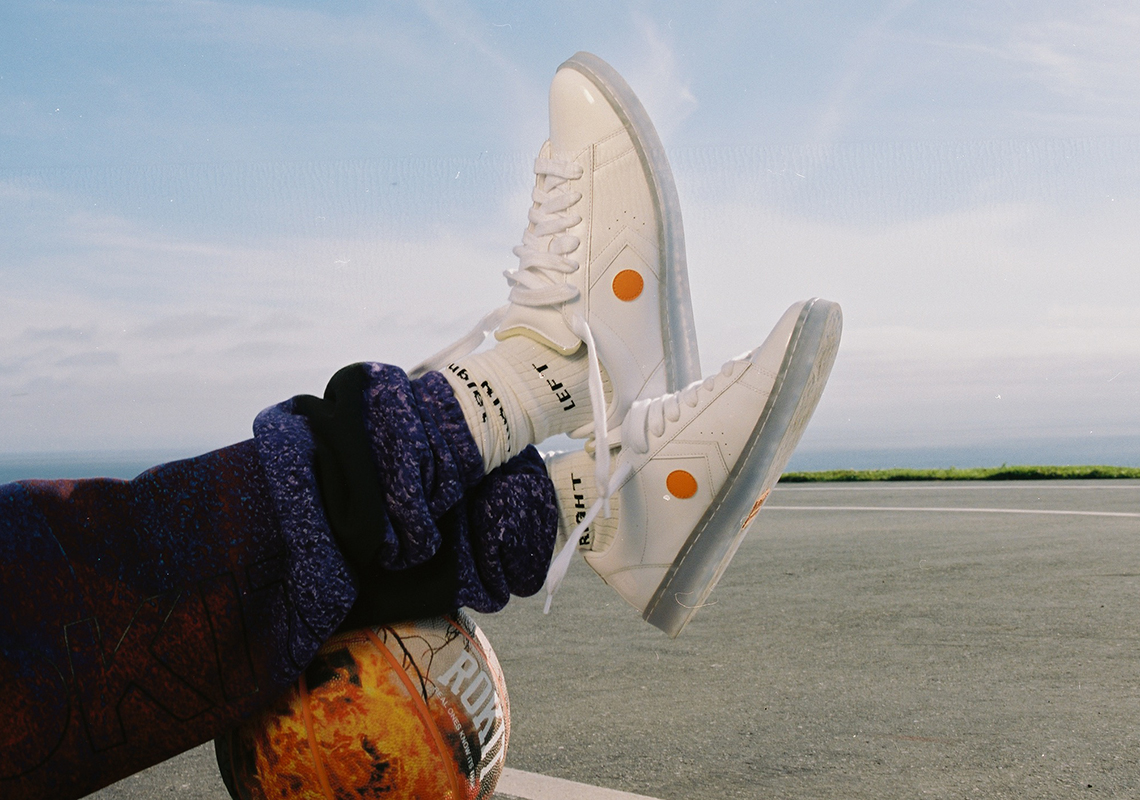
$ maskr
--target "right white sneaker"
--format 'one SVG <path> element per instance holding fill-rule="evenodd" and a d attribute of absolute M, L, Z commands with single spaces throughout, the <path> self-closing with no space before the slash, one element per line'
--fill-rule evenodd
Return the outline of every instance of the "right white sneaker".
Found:
<path fill-rule="evenodd" d="M 822 394 L 839 346 L 843 316 L 837 303 L 816 299 L 791 306 L 762 345 L 741 358 L 727 362 L 719 373 L 672 395 L 634 404 L 621 428 L 621 447 L 610 482 L 612 517 L 597 516 L 601 504 L 592 455 L 580 450 L 551 458 L 547 466 L 560 500 L 561 534 L 571 539 L 551 567 L 547 593 L 552 596 L 577 545 L 592 568 L 648 621 L 675 638 L 716 585 L 789 460 Z"/>
<path fill-rule="evenodd" d="M 667 159 L 649 117 L 629 86 L 607 63 L 588 53 L 578 53 L 559 67 L 550 87 L 550 136 L 535 162 L 536 182 L 522 244 L 513 250 L 519 259 L 519 269 L 505 272 L 510 288 L 508 304 L 483 318 L 470 334 L 409 372 L 414 378 L 431 369 L 443 370 L 474 350 L 491 330 L 499 340 L 525 335 L 568 357 L 585 345 L 590 362 L 591 423 L 564 432 L 579 438 L 594 435 L 604 444 L 607 430 L 619 426 L 633 401 L 675 391 L 700 377 L 678 198 Z M 603 370 L 611 386 L 611 400 L 604 398 L 601 375 Z"/>

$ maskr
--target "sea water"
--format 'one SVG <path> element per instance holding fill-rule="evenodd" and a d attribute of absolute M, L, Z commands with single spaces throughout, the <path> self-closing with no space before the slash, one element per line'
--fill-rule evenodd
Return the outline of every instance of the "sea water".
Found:
<path fill-rule="evenodd" d="M 195 452 L 182 452 L 166 450 L 149 451 L 98 451 L 0 454 L 0 483 L 31 479 L 75 479 L 99 477 L 129 479 L 158 464 L 199 454 Z"/>

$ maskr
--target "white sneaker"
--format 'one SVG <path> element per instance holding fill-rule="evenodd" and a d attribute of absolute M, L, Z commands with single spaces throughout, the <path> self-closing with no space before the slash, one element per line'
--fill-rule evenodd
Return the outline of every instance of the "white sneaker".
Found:
<path fill-rule="evenodd" d="M 608 519 L 597 515 L 601 505 L 588 452 L 573 452 L 554 457 L 548 465 L 561 501 L 564 532 L 576 522 L 571 541 L 552 565 L 547 594 L 555 591 L 575 546 L 583 547 L 588 564 L 649 622 L 675 637 L 710 595 L 791 456 L 821 396 L 837 352 L 843 319 L 838 304 L 817 299 L 792 305 L 762 345 L 741 358 L 728 362 L 718 374 L 666 397 L 635 403 L 621 428 L 621 448 L 610 483 L 616 513 Z M 573 494 L 564 500 L 568 474 L 569 484 L 578 487 L 577 512 Z"/>
<path fill-rule="evenodd" d="M 570 355 L 586 344 L 591 362 L 592 422 L 570 433 L 578 437 L 595 435 L 605 451 L 606 429 L 618 426 L 634 400 L 677 390 L 700 377 L 679 204 L 668 162 L 648 115 L 628 85 L 610 66 L 592 54 L 578 53 L 559 67 L 550 88 L 550 136 L 535 163 L 536 184 L 523 243 L 515 249 L 520 267 L 505 273 L 510 286 L 509 303 L 485 317 L 467 337 L 410 371 L 413 377 L 442 368 L 474 350 L 492 329 L 499 340 L 520 335 L 535 339 L 561 353 Z M 599 362 L 612 384 L 612 400 L 604 407 Z"/>

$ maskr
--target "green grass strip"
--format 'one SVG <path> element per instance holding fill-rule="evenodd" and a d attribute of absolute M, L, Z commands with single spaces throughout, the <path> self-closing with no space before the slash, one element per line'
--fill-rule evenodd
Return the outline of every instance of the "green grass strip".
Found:
<path fill-rule="evenodd" d="M 786 473 L 780 478 L 781 483 L 828 482 L 907 481 L 1013 480 L 1068 479 L 1140 479 L 1140 468 L 1109 466 L 1003 466 L 988 468 L 904 469 L 840 470 Z"/>

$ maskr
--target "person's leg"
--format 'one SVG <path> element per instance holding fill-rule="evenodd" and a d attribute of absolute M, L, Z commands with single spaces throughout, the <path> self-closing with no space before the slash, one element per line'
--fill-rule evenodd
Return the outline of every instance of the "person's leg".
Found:
<path fill-rule="evenodd" d="M 21 566 L 28 547 L 67 585 L 58 609 L 0 616 L 1 678 L 20 685 L 20 713 L 31 719 L 41 698 L 63 690 L 67 713 L 23 733 L 14 725 L 0 757 L 0 792 L 6 797 L 79 796 L 213 736 L 285 687 L 338 625 L 362 625 L 470 606 L 483 611 L 500 609 L 510 595 L 537 592 L 549 564 L 558 521 L 554 488 L 530 443 L 557 432 L 594 436 L 602 444 L 595 470 L 605 475 L 607 430 L 620 424 L 631 403 L 681 388 L 698 374 L 677 197 L 655 133 L 637 99 L 612 68 L 584 53 L 560 67 L 551 91 L 551 137 L 536 163 L 538 182 L 508 306 L 493 315 L 499 346 L 485 355 L 454 347 L 410 381 L 398 368 L 358 364 L 335 376 L 324 399 L 296 398 L 260 414 L 253 442 L 151 471 L 137 480 L 15 485 L 0 492 L 0 533 L 6 597 L 37 597 L 38 572 Z M 77 498 L 85 498 L 86 515 L 74 513 Z M 104 595 L 113 605 L 88 605 Z"/>
<path fill-rule="evenodd" d="M 323 398 L 300 397 L 262 413 L 257 422 L 260 437 L 270 444 L 269 421 L 274 420 L 273 437 L 287 425 L 313 432 L 315 477 L 331 531 L 361 587 L 350 621 L 416 618 L 465 606 L 485 613 L 500 610 L 511 595 L 528 596 L 542 587 L 558 528 L 555 495 L 540 455 L 531 446 L 484 476 L 482 457 L 451 387 L 440 374 L 432 371 L 413 381 L 399 367 L 371 363 L 348 366 L 332 378 Z"/>
<path fill-rule="evenodd" d="M 285 688 L 309 656 L 320 631 L 312 628 L 294 585 L 301 576 L 270 504 L 265 475 L 252 440 L 201 457 L 160 466 L 132 480 L 32 481 L 0 486 L 0 679 L 10 710 L 0 738 L 0 795 L 9 798 L 78 797 L 207 739 Z M 352 588 L 344 568 L 322 569 L 337 558 L 332 551 L 316 556 L 303 573 L 333 608 L 351 603 Z"/>
<path fill-rule="evenodd" d="M 3 566 L 0 678 L 16 690 L 18 716 L 36 724 L 9 726 L 0 755 L 0 792 L 6 797 L 76 796 L 207 739 L 285 687 L 337 626 L 429 614 L 465 605 L 485 611 L 501 608 L 511 593 L 529 594 L 540 588 L 553 547 L 557 515 L 552 484 L 530 443 L 554 432 L 590 429 L 603 440 L 634 399 L 679 387 L 695 376 L 696 354 L 676 193 L 652 125 L 625 82 L 603 63 L 582 53 L 561 67 L 551 90 L 551 138 L 535 166 L 539 181 L 508 305 L 499 316 L 502 351 L 440 363 L 448 378 L 421 369 L 414 384 L 399 370 L 375 365 L 354 366 L 335 377 L 324 400 L 297 397 L 258 416 L 254 441 L 151 471 L 135 480 L 16 484 L 0 492 L 0 556 Z"/>
<path fill-rule="evenodd" d="M 157 467 L 132 480 L 32 481 L 0 486 L 0 685 L 5 688 L 10 713 L 0 737 L 0 795 L 8 800 L 79 797 L 215 737 L 267 703 L 292 683 L 323 641 L 341 625 L 361 626 L 433 614 L 465 606 L 487 611 L 501 608 L 511 593 L 530 594 L 542 587 L 557 528 L 553 488 L 533 447 L 484 477 L 481 459 L 449 385 L 436 373 L 411 383 L 399 368 L 371 364 L 348 367 L 332 379 L 326 399 L 299 397 L 262 412 L 255 424 L 255 439 L 202 456 Z"/>

